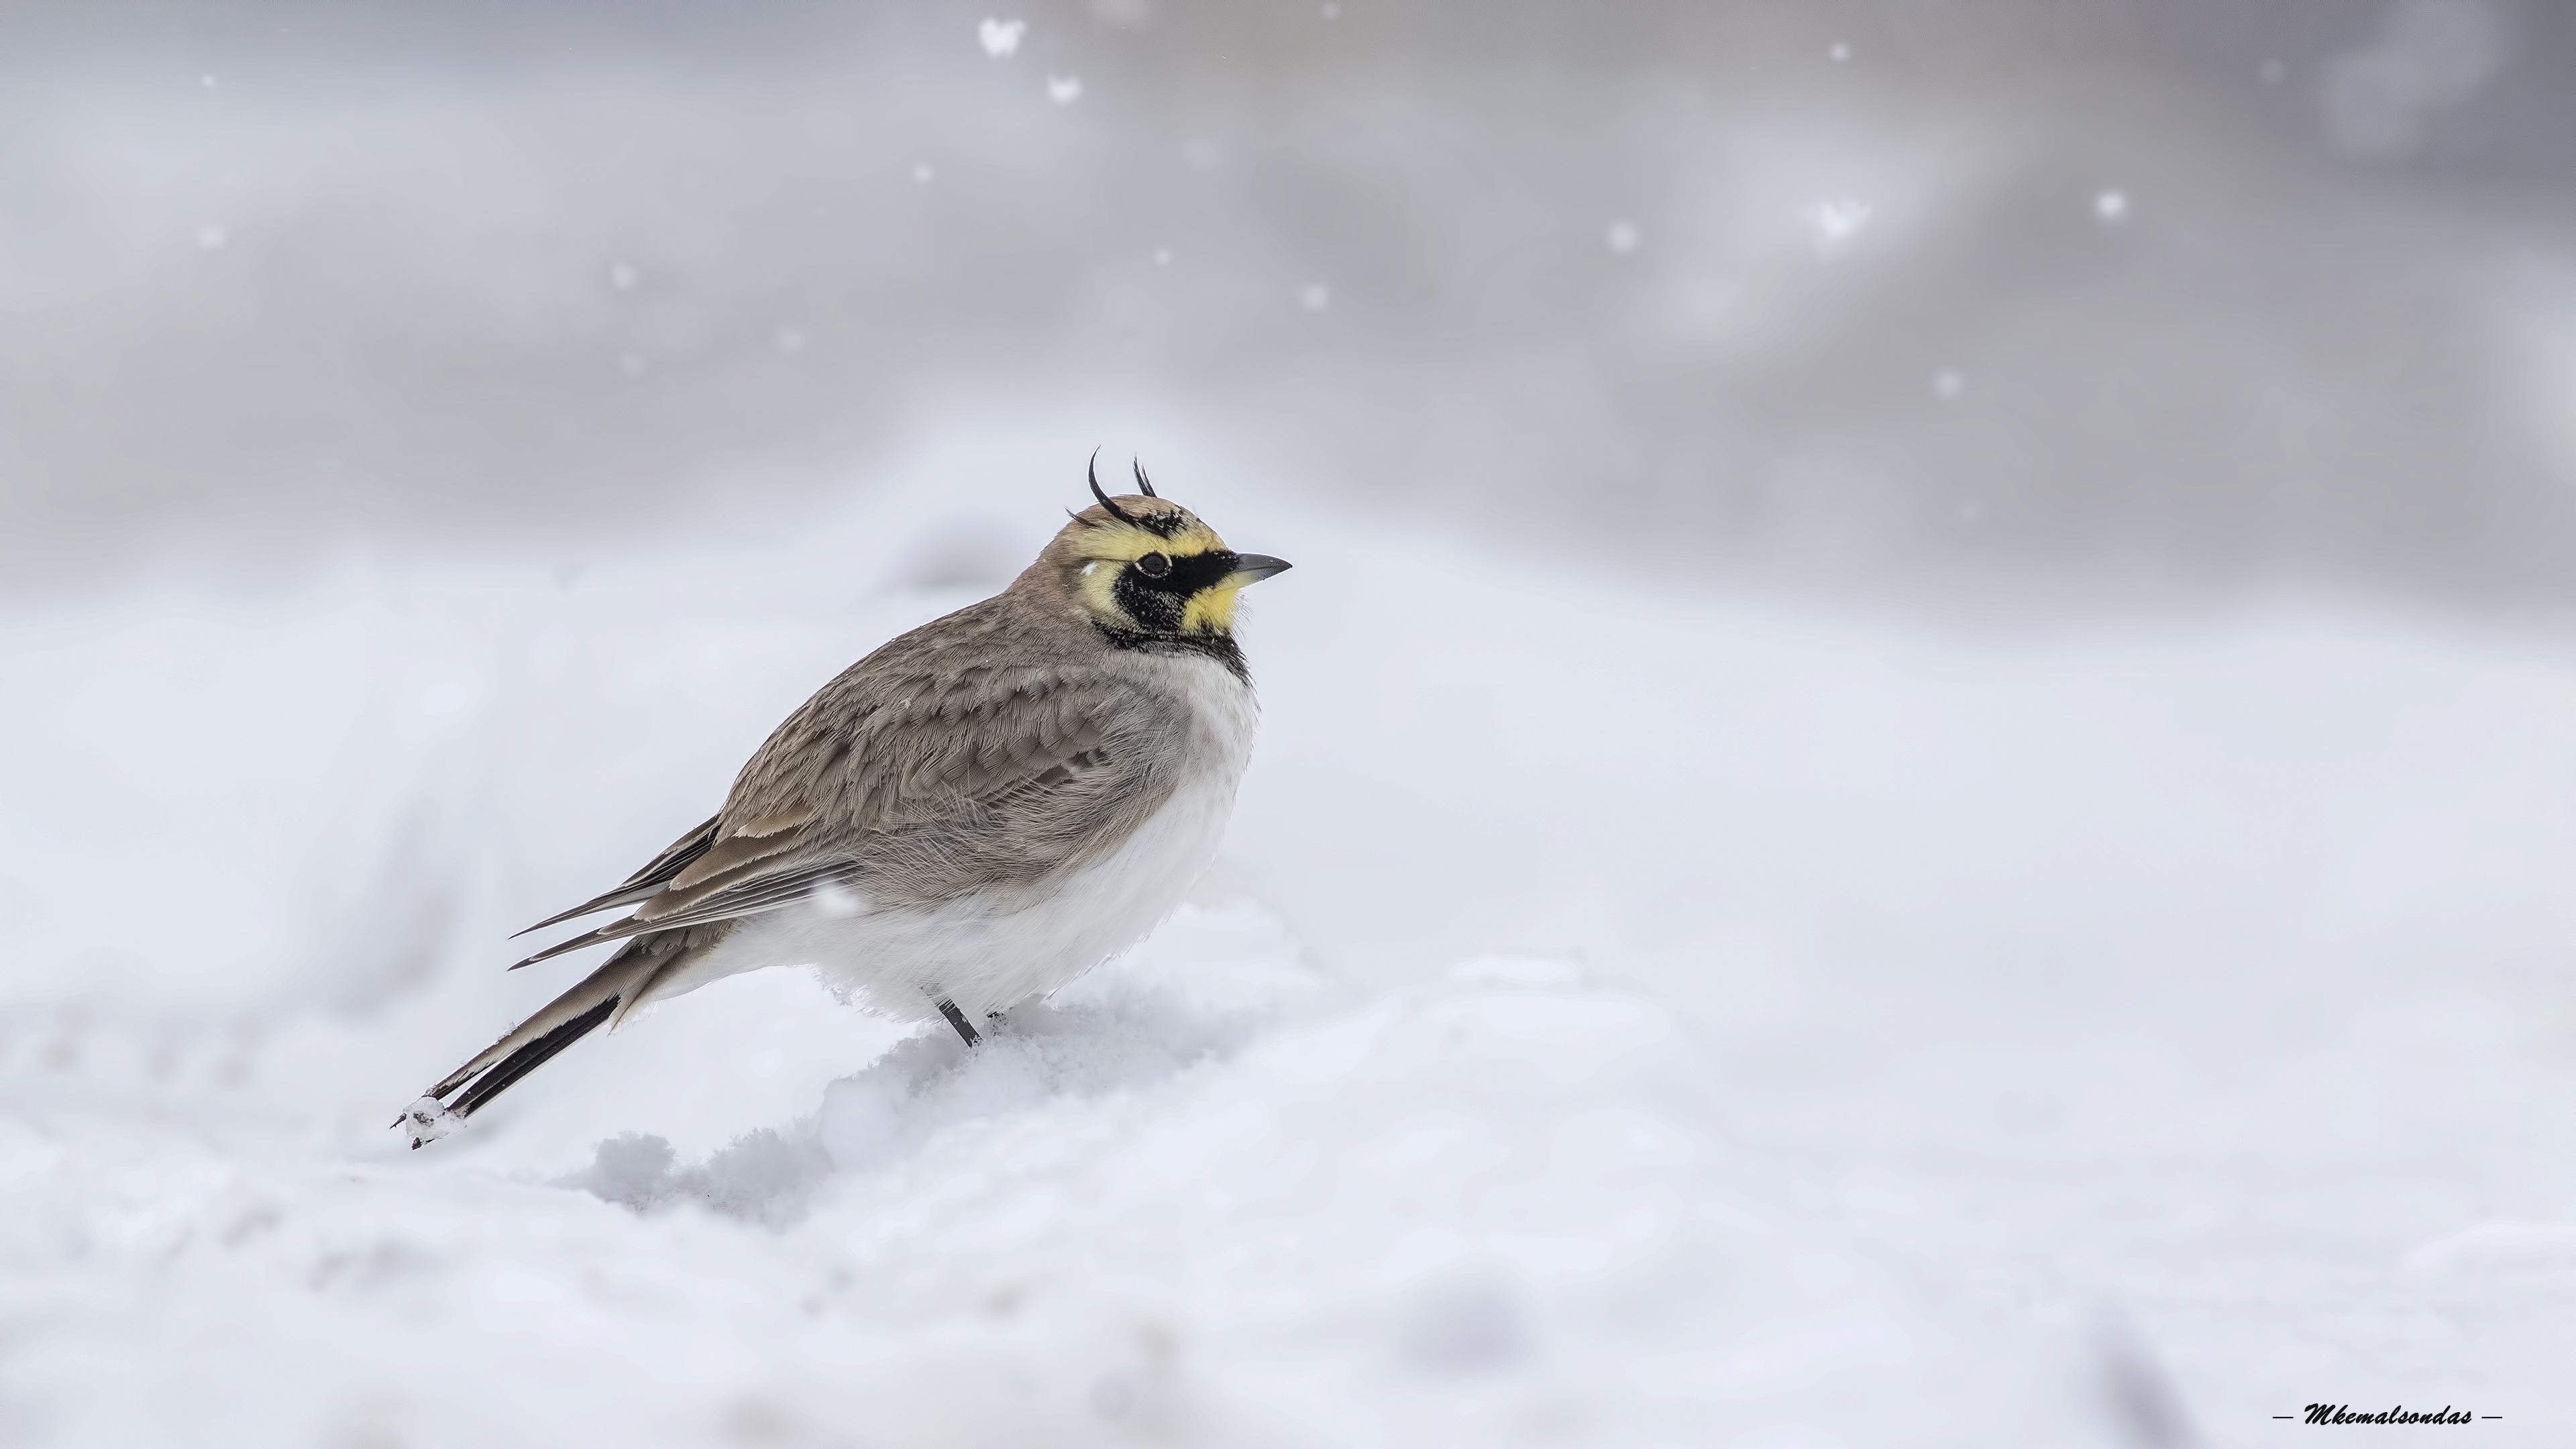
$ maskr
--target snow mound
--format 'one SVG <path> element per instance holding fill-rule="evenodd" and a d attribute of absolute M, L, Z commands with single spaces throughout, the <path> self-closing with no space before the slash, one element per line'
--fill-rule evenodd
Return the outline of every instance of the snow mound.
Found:
<path fill-rule="evenodd" d="M 1251 1037 L 1256 1019 L 1248 1012 L 1202 1011 L 1167 993 L 1126 985 L 1063 1005 L 1034 1001 L 987 1025 L 980 1045 L 970 1050 L 943 1026 L 904 1039 L 863 1071 L 830 1084 L 818 1114 L 785 1128 L 755 1128 L 692 1167 L 679 1167 L 672 1144 L 657 1135 L 628 1133 L 599 1144 L 591 1166 L 567 1182 L 638 1211 L 688 1201 L 729 1216 L 781 1226 L 803 1215 L 808 1199 L 835 1174 L 875 1171 L 914 1154 L 937 1137 L 1042 1109 L 1052 1103 L 1150 1087 L 1203 1061 L 1231 1053 Z"/>

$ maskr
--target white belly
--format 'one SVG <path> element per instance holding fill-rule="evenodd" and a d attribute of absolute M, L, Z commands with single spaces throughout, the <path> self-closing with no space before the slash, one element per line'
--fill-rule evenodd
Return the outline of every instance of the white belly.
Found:
<path fill-rule="evenodd" d="M 936 999 L 947 996 L 972 1019 L 1055 990 L 1141 939 L 1174 910 L 1212 860 L 1230 818 L 1240 777 L 1249 757 L 1255 715 L 1250 691 L 1213 663 L 1186 659 L 1198 745 L 1172 798 L 1115 850 L 1044 892 L 1001 899 L 975 895 L 931 909 L 833 912 L 826 904 L 801 905 L 746 919 L 713 952 L 650 988 L 647 1000 L 663 999 L 732 974 L 772 965 L 814 964 L 830 983 L 885 1014 L 906 1019 L 936 1019 Z"/>

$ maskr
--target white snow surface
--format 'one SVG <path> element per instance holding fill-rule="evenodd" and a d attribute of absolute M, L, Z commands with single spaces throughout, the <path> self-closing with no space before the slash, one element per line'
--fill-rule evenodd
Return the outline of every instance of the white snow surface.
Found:
<path fill-rule="evenodd" d="M 0 619 L 0 909 L 0 1442 L 12 1445 L 2097 1445 L 2268 1444 L 2311 1401 L 2475 1409 L 2481 1444 L 2568 1443 L 2576 1412 L 2576 679 L 2559 644 L 2312 605 L 2197 619 L 1982 631 L 1674 588 L 1536 554 L 1486 554 L 1267 493 L 1173 486 L 1231 539 L 1299 565 L 1247 597 L 1265 725 L 1219 865 L 1149 942 L 965 1052 L 943 1032 L 871 1019 L 789 970 L 726 980 L 577 1046 L 451 1137 L 410 1153 L 387 1124 L 429 1083 L 587 968 L 567 961 L 506 975 L 510 930 L 614 881 L 709 809 L 766 728 L 847 661 L 1006 577 L 1066 499 L 1022 484 L 874 492 L 833 516 L 693 536 L 587 563 L 502 555 L 362 556 L 249 596 L 172 577 L 14 605 Z"/>

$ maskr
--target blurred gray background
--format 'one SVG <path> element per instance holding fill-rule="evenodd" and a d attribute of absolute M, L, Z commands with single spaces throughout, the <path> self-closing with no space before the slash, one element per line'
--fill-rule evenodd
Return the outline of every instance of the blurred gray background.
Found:
<path fill-rule="evenodd" d="M 856 488 L 939 487 L 888 467 L 938 432 L 1061 429 L 1068 487 L 1104 416 L 1168 418 L 1318 499 L 1695 580 L 2028 609 L 2238 601 L 2293 590 L 2546 618 L 2576 597 L 2576 11 L 2508 0 L 2118 0 L 1561 4 L 1123 0 L 1082 3 L 28 3 L 0 8 L 0 590 L 44 591 L 179 566 L 257 581 L 357 543 L 566 551 L 797 511 Z"/>

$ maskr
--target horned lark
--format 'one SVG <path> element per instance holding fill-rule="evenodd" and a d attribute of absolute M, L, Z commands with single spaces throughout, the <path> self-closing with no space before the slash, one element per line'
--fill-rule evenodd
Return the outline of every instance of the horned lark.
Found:
<path fill-rule="evenodd" d="M 1094 497 L 1004 592 L 897 637 L 832 680 L 776 729 L 738 775 L 722 808 L 616 887 L 529 930 L 625 906 L 631 914 L 530 956 L 520 967 L 598 943 L 623 943 L 597 970 L 435 1086 L 400 1119 L 418 1148 L 591 1031 L 722 977 L 773 965 L 813 963 L 877 1010 L 902 1019 L 945 1020 L 972 1047 L 985 1016 L 1061 987 L 1151 931 L 1208 865 L 1229 816 L 1254 735 L 1256 702 L 1232 626 L 1238 591 L 1290 566 L 1278 558 L 1234 552 L 1194 514 L 1157 496 L 1140 465 L 1137 494 L 1109 497 L 1091 474 Z"/>

